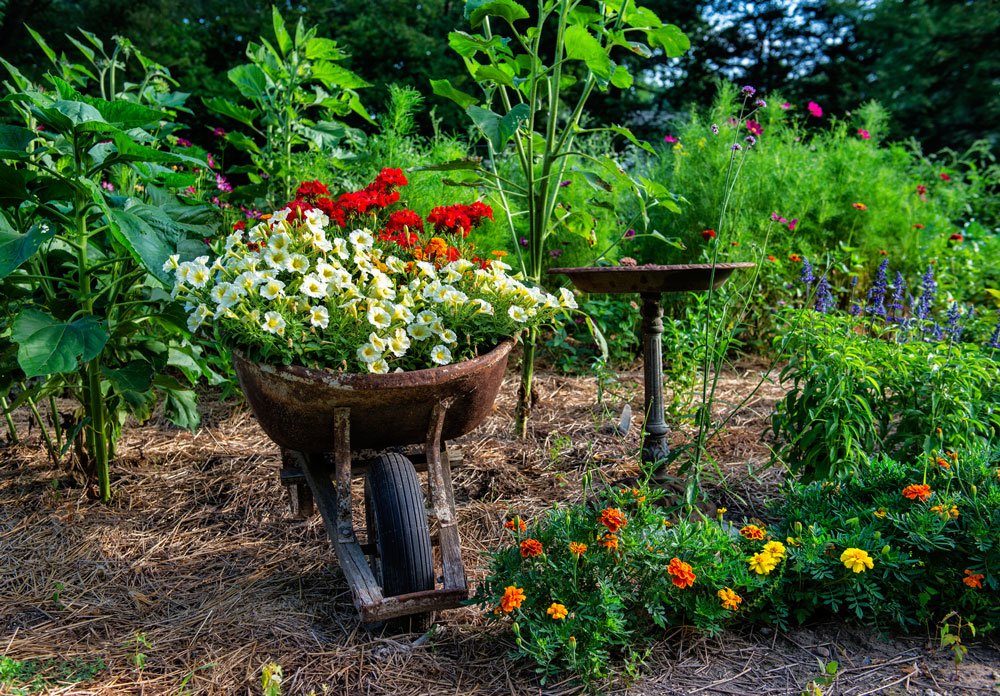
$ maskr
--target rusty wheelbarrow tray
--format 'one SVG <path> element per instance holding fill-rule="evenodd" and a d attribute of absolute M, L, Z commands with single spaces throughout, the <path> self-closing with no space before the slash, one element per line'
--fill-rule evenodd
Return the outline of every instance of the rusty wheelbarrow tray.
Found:
<path fill-rule="evenodd" d="M 253 363 L 234 348 L 233 359 L 239 382 L 257 419 L 268 436 L 283 449 L 284 460 L 298 463 L 318 508 L 363 622 L 374 622 L 458 606 L 470 595 L 461 553 L 449 459 L 441 454 L 445 440 L 463 435 L 478 426 L 490 412 L 501 384 L 513 342 L 509 338 L 487 353 L 460 363 L 424 370 L 384 374 L 337 373 L 296 366 L 277 366 Z M 387 596 L 376 572 L 383 573 L 383 566 L 375 564 L 371 510 L 382 488 L 371 487 L 374 500 L 366 500 L 369 544 L 362 548 L 352 521 L 351 478 L 366 473 L 371 462 L 355 461 L 354 452 L 423 444 L 428 475 L 428 494 L 431 512 L 437 521 L 443 576 L 442 587 L 436 586 L 432 560 L 429 587 Z M 410 461 L 394 454 L 377 457 L 373 463 L 389 465 L 412 485 L 389 496 L 408 495 L 409 521 L 407 530 L 382 529 L 383 544 L 402 539 L 414 539 L 424 547 L 425 566 L 431 543 L 424 519 L 411 511 L 424 508 Z M 367 549 L 373 556 L 374 571 L 364 556 Z M 382 516 L 405 518 L 403 514 Z"/>

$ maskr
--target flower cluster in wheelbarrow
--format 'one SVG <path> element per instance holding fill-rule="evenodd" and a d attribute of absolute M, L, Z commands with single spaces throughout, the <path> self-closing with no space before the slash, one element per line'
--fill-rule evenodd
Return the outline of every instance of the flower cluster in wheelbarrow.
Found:
<path fill-rule="evenodd" d="M 251 359 L 325 367 L 342 371 L 379 373 L 427 368 L 472 358 L 525 329 L 551 321 L 559 312 L 577 308 L 572 293 L 563 289 L 558 296 L 527 284 L 503 261 L 504 251 L 479 254 L 472 234 L 484 219 L 492 219 L 493 210 L 482 202 L 436 207 L 424 217 L 400 205 L 400 188 L 408 184 L 402 170 L 386 168 L 367 188 L 335 196 L 319 181 L 302 183 L 295 198 L 281 209 L 252 222 L 237 221 L 216 258 L 206 255 L 184 263 L 172 256 L 164 268 L 175 272 L 174 295 L 185 301 L 189 330 L 215 329 L 224 343 L 244 350 Z"/>

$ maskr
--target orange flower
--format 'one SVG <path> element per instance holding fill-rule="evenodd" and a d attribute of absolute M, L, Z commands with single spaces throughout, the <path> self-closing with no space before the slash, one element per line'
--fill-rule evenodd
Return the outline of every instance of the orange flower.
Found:
<path fill-rule="evenodd" d="M 504 527 L 509 530 L 524 533 L 526 532 L 526 524 L 520 516 L 515 516 L 515 517 L 505 522 Z"/>
<path fill-rule="evenodd" d="M 500 608 L 505 613 L 510 613 L 515 609 L 519 609 L 527 597 L 522 589 L 512 585 L 505 588 L 504 594 L 500 602 Z"/>
<path fill-rule="evenodd" d="M 766 259 L 770 262 L 777 262 L 777 258 L 776 257 L 772 255 L 768 255 Z"/>
<path fill-rule="evenodd" d="M 542 554 L 543 552 L 542 544 L 538 540 L 532 539 L 526 539 L 520 543 L 520 553 L 522 557 L 527 558 L 535 557 Z"/>
<path fill-rule="evenodd" d="M 904 497 L 913 500 L 927 501 L 932 496 L 932 490 L 928 484 L 910 484 L 903 489 L 902 493 Z"/>
<path fill-rule="evenodd" d="M 766 531 L 762 528 L 756 525 L 750 524 L 752 525 L 747 525 L 740 529 L 740 534 L 745 538 L 751 540 L 759 541 L 764 539 L 766 535 Z"/>
<path fill-rule="evenodd" d="M 687 563 L 682 561 L 678 558 L 674 557 L 668 566 L 667 571 L 672 577 L 672 583 L 676 586 L 682 589 L 692 586 L 696 580 L 696 576 L 692 571 L 692 567 Z"/>
<path fill-rule="evenodd" d="M 946 470 L 950 469 L 951 465 L 947 460 L 939 456 L 935 458 L 935 464 Z"/>
<path fill-rule="evenodd" d="M 646 500 L 646 496 L 642 495 L 640 490 L 636 488 L 632 488 L 629 492 L 632 494 L 633 498 L 635 498 L 637 502 L 641 503 Z"/>
<path fill-rule="evenodd" d="M 569 542 L 569 549 L 570 553 L 578 558 L 584 554 L 587 551 L 588 547 L 586 544 L 575 542 Z"/>
<path fill-rule="evenodd" d="M 742 598 L 730 588 L 727 587 L 718 591 L 717 595 L 721 601 L 722 607 L 732 611 L 736 611 L 742 601 Z"/>
<path fill-rule="evenodd" d="M 972 569 L 967 569 L 964 571 L 965 575 L 962 582 L 972 589 L 982 589 L 982 582 L 985 577 L 984 574 L 973 573 Z"/>
<path fill-rule="evenodd" d="M 793 262 L 798 262 L 802 260 L 802 258 L 799 254 L 791 253 L 793 254 L 789 254 L 789 260 Z"/>
<path fill-rule="evenodd" d="M 617 550 L 619 547 L 619 541 L 618 537 L 613 534 L 606 534 L 599 542 L 600 545 L 609 550 Z"/>
<path fill-rule="evenodd" d="M 885 509 L 880 507 L 872 513 L 873 515 L 880 519 L 884 519 L 888 513 Z"/>
<path fill-rule="evenodd" d="M 863 203 L 857 202 L 852 204 L 852 207 L 860 211 L 867 211 L 867 206 Z"/>
<path fill-rule="evenodd" d="M 627 520 L 623 512 L 617 508 L 606 508 L 599 516 L 598 521 L 606 527 L 610 533 L 614 534 L 627 525 Z"/>
<path fill-rule="evenodd" d="M 565 606 L 559 603 L 553 602 L 547 610 L 547 614 L 554 620 L 563 620 L 568 616 L 568 612 Z"/>

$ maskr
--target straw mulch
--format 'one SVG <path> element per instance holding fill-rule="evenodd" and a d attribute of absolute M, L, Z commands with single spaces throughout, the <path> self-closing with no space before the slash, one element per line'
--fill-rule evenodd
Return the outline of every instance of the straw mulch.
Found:
<path fill-rule="evenodd" d="M 194 436 L 159 421 L 126 430 L 114 474 L 114 500 L 109 506 L 90 502 L 68 474 L 49 465 L 35 436 L 0 451 L 0 655 L 20 660 L 103 660 L 106 665 L 95 680 L 49 691 L 70 694 L 260 694 L 261 666 L 272 661 L 283 665 L 285 694 L 564 694 L 580 692 L 571 682 L 540 685 L 530 665 L 509 659 L 510 634 L 469 607 L 443 613 L 431 637 L 378 635 L 361 626 L 317 515 L 303 522 L 290 515 L 287 495 L 278 480 L 279 455 L 244 406 L 205 398 L 205 425 Z M 798 694 L 821 673 L 821 662 L 839 660 L 840 676 L 825 694 L 992 693 L 1000 663 L 997 646 L 977 645 L 956 675 L 946 655 L 929 650 L 921 641 L 884 641 L 863 630 L 830 625 L 782 633 L 760 628 L 709 639 L 678 629 L 653 650 L 641 680 L 609 687 L 618 694 Z M 485 554 L 503 538 L 502 522 L 511 512 L 530 516 L 555 501 L 579 497 L 581 471 L 594 466 L 596 480 L 614 481 L 637 473 L 638 425 L 622 438 L 611 430 L 621 404 L 597 407 L 593 379 L 542 375 L 530 439 L 521 442 L 510 435 L 516 377 L 510 375 L 493 416 L 478 430 L 462 439 L 465 461 L 454 473 L 466 564 L 474 583 L 484 572 Z M 708 484 L 716 502 L 753 515 L 781 477 L 773 468 L 756 475 L 769 453 L 760 437 L 780 388 L 767 384 L 711 447 L 725 478 Z M 720 386 L 720 405 L 741 400 L 757 381 L 751 367 L 727 373 Z M 641 374 L 629 373 L 620 391 L 641 414 Z"/>

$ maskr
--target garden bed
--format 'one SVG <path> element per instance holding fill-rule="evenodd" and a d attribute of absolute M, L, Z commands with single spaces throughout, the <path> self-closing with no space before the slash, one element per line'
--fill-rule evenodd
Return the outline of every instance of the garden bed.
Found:
<path fill-rule="evenodd" d="M 318 515 L 304 522 L 292 517 L 278 477 L 279 455 L 244 406 L 214 402 L 206 397 L 202 429 L 194 437 L 159 420 L 125 431 L 113 502 L 106 506 L 89 501 L 64 472 L 53 470 L 35 437 L 0 450 L 0 626 L 4 655 L 18 661 L 59 660 L 47 667 L 52 673 L 76 659 L 97 674 L 91 680 L 49 692 L 106 694 L 257 693 L 262 665 L 275 661 L 284 668 L 284 694 L 319 693 L 423 694 L 574 693 L 573 683 L 540 685 L 529 663 L 509 661 L 510 634 L 485 624 L 477 607 L 445 612 L 433 636 L 378 636 L 360 627 L 346 583 L 335 564 Z M 975 644 L 957 673 L 948 652 L 934 650 L 934 636 L 882 639 L 869 630 L 831 622 L 783 632 L 764 627 L 730 631 L 712 639 L 679 629 L 667 633 L 652 653 L 642 677 L 620 691 L 637 694 L 800 694 L 831 660 L 840 663 L 836 679 L 824 692 L 859 696 L 878 693 L 995 693 L 1000 683 L 1000 652 L 995 643 Z M 594 380 L 544 375 L 539 379 L 540 397 L 526 442 L 510 435 L 516 383 L 505 383 L 496 412 L 483 427 L 460 441 L 466 461 L 454 474 L 465 561 L 475 581 L 486 570 L 486 553 L 503 538 L 503 521 L 513 513 L 529 518 L 554 502 L 579 497 L 580 475 L 588 464 L 598 467 L 595 478 L 611 482 L 638 473 L 633 463 L 640 437 L 635 423 L 625 438 L 614 434 L 594 401 Z M 710 449 L 722 465 L 725 481 L 709 482 L 715 501 L 743 514 L 763 514 L 763 499 L 775 493 L 781 475 L 773 469 L 747 475 L 767 462 L 768 448 L 758 440 L 781 389 L 766 384 Z M 725 374 L 718 404 L 738 400 L 756 383 L 757 365 Z M 624 390 L 640 412 L 639 372 L 628 374 Z M 82 675 L 67 669 L 71 682 Z"/>

